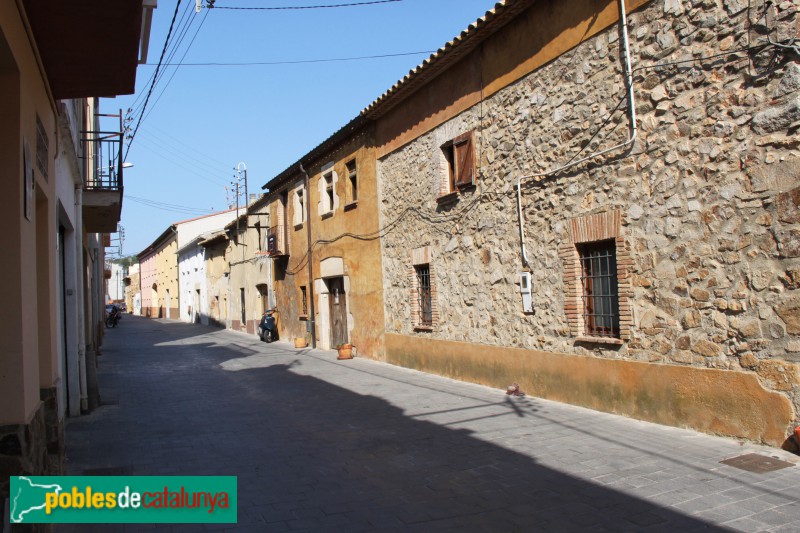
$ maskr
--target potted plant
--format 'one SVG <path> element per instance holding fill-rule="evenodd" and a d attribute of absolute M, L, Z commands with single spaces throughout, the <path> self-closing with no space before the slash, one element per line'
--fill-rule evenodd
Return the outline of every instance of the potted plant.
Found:
<path fill-rule="evenodd" d="M 353 359 L 353 345 L 349 343 L 344 343 L 337 346 L 338 354 L 337 360 Z"/>

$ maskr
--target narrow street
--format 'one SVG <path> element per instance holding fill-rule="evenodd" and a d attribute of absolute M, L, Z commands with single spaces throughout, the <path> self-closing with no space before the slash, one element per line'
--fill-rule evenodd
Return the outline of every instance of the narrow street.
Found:
<path fill-rule="evenodd" d="M 267 345 L 250 336 L 207 327 L 125 315 L 118 328 L 107 331 L 105 347 L 98 363 L 103 406 L 89 416 L 71 419 L 67 428 L 68 475 L 238 475 L 238 525 L 159 525 L 159 530 L 322 531 L 681 531 L 709 530 L 800 531 L 800 468 L 796 465 L 771 472 L 751 473 L 719 461 L 753 452 L 798 463 L 799 458 L 784 451 L 637 421 L 537 399 L 534 395 L 512 399 L 503 391 L 429 375 L 364 359 L 337 361 L 334 352 L 296 350 L 284 341 Z M 119 531 L 119 526 L 61 526 L 57 531 Z M 125 525 L 125 531 L 149 528 Z"/>

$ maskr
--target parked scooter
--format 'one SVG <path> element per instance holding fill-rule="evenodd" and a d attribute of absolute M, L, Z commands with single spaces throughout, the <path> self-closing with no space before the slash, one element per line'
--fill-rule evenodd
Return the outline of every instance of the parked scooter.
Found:
<path fill-rule="evenodd" d="M 275 313 L 277 313 L 277 309 L 271 309 L 264 312 L 259 327 L 259 336 L 262 341 L 269 343 L 277 340 L 278 336 Z"/>
<path fill-rule="evenodd" d="M 113 306 L 107 317 L 105 321 L 106 327 L 112 328 L 116 327 L 118 323 L 121 318 L 121 310 L 117 306 Z"/>

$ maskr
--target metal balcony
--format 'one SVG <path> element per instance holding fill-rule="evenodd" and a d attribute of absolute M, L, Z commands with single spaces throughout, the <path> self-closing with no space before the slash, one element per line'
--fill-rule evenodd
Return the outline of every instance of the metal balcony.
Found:
<path fill-rule="evenodd" d="M 83 189 L 83 215 L 84 227 L 88 232 L 115 233 L 121 216 L 123 193 L 123 145 L 122 116 L 120 110 L 120 115 L 97 115 L 109 117 L 120 117 L 120 131 L 83 131 L 82 135 L 89 166 Z"/>

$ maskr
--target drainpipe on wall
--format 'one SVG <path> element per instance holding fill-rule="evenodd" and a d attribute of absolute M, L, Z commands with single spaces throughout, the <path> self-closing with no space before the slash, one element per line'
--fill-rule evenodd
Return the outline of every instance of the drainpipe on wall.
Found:
<path fill-rule="evenodd" d="M 620 13 L 619 24 L 622 35 L 622 47 L 624 66 L 624 77 L 629 105 L 629 136 L 627 140 L 610 148 L 592 154 L 544 172 L 519 176 L 517 182 L 518 219 L 521 244 L 521 252 L 523 265 L 527 267 L 528 263 L 524 242 L 523 216 L 521 182 L 531 178 L 544 178 L 600 156 L 621 149 L 626 149 L 633 146 L 638 134 L 637 125 L 635 98 L 633 84 L 627 18 L 625 0 L 618 0 L 618 4 Z"/>
<path fill-rule="evenodd" d="M 312 247 L 310 221 L 311 209 L 309 176 L 300 162 L 299 167 L 300 172 L 304 175 L 304 180 L 306 203 L 306 210 L 307 218 L 306 222 L 307 230 L 307 241 L 308 246 L 307 251 L 308 273 L 309 283 L 309 299 L 310 309 L 309 324 L 311 336 L 311 347 L 316 349 L 315 318 L 314 291 L 313 278 Z"/>

